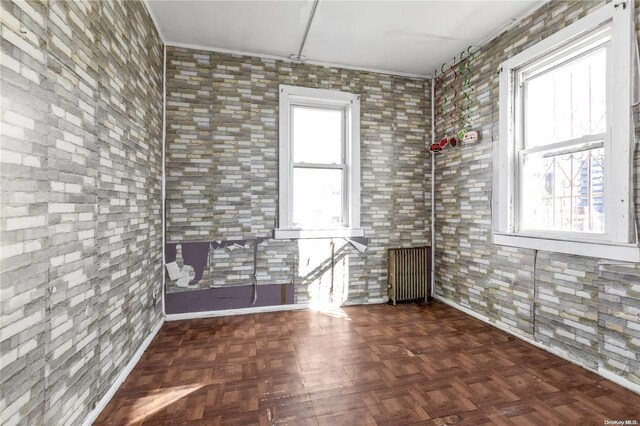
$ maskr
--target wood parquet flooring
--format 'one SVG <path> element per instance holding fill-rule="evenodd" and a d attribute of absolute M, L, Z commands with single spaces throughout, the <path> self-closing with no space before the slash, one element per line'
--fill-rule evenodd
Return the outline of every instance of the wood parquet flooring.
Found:
<path fill-rule="evenodd" d="M 166 322 L 137 365 L 96 421 L 96 425 L 418 425 L 604 425 L 606 420 L 640 420 L 640 396 L 571 363 L 502 332 L 444 304 L 435 302 L 430 304 L 376 305 L 347 307 L 330 312 L 293 311 Z"/>

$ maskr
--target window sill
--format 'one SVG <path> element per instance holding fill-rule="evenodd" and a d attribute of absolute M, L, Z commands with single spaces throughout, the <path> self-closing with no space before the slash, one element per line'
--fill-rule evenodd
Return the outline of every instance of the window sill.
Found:
<path fill-rule="evenodd" d="M 633 244 L 617 244 L 598 242 L 584 242 L 550 239 L 535 237 L 522 236 L 511 234 L 497 233 L 493 232 L 493 244 L 523 248 L 540 250 L 559 253 L 598 258 L 636 263 L 640 263 L 640 247 Z"/>
<path fill-rule="evenodd" d="M 334 238 L 347 238 L 364 237 L 365 235 L 364 228 L 350 228 L 328 229 L 309 230 L 305 229 L 284 229 L 280 228 L 278 229 L 274 229 L 274 239 L 311 239 Z"/>

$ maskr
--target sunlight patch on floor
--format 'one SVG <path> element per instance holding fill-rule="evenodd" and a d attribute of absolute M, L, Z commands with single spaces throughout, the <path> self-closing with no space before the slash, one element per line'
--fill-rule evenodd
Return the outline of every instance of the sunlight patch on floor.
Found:
<path fill-rule="evenodd" d="M 351 320 L 348 315 L 339 305 L 335 304 L 310 304 L 309 307 L 310 310 L 318 312 L 331 317 L 348 320 L 348 321 L 352 321 Z"/>
<path fill-rule="evenodd" d="M 174 403 L 205 386 L 204 384 L 197 384 L 193 385 L 177 386 L 157 390 L 146 396 L 138 398 L 132 405 L 128 420 L 128 424 L 134 424 L 144 420 L 144 418 L 154 414 L 166 407 Z"/>

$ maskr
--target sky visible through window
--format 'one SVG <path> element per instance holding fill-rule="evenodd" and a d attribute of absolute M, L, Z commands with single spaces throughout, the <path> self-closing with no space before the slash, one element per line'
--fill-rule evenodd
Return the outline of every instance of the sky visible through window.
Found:
<path fill-rule="evenodd" d="M 318 229 L 336 227 L 344 222 L 343 214 L 344 168 L 335 166 L 343 165 L 344 110 L 336 109 L 303 107 L 295 106 L 292 109 L 293 159 L 293 221 L 296 226 Z"/>
<path fill-rule="evenodd" d="M 522 180 L 522 229 L 528 229 L 604 233 L 604 154 L 603 141 L 596 147 L 578 141 L 558 151 L 540 151 L 524 155 L 521 172 Z M 525 82 L 525 149 L 550 145 L 556 143 L 604 133 L 606 128 L 606 48 L 601 48 L 533 78 Z"/>

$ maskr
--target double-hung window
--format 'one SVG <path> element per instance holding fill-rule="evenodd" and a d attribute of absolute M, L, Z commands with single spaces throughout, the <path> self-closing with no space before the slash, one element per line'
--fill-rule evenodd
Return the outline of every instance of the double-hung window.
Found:
<path fill-rule="evenodd" d="M 364 236 L 359 221 L 360 183 L 359 150 L 359 96 L 345 92 L 280 85 L 279 156 L 279 225 L 275 232 L 275 238 L 311 238 Z"/>
<path fill-rule="evenodd" d="M 494 150 L 494 243 L 620 260 L 640 261 L 633 221 L 632 170 L 633 134 L 631 112 L 631 10 L 623 3 L 605 5 L 581 20 L 506 61 L 501 65 L 500 88 L 500 140 Z"/>
<path fill-rule="evenodd" d="M 610 55 L 609 50 L 610 33 L 609 28 L 604 28 L 581 42 L 572 44 L 566 51 L 534 62 L 516 71 L 516 96 L 521 102 L 516 107 L 522 126 L 517 132 L 516 140 L 518 153 L 517 176 L 517 193 L 520 197 L 517 221 L 521 231 L 577 232 L 594 238 L 605 233 L 604 173 L 605 157 L 605 141 L 609 139 L 606 129 L 607 119 L 607 59 Z"/>

